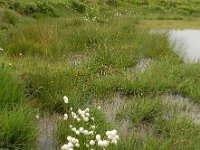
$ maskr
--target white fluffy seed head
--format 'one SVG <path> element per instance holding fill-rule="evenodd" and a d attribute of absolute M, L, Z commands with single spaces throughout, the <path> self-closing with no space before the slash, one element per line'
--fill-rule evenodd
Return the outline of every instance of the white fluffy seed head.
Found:
<path fill-rule="evenodd" d="M 67 139 L 69 141 L 71 141 L 72 137 L 70 136 L 68 136 Z"/>
<path fill-rule="evenodd" d="M 68 150 L 69 148 L 70 147 L 66 144 L 64 144 L 61 148 L 61 150 Z"/>
<path fill-rule="evenodd" d="M 69 142 L 68 144 L 69 148 L 73 148 L 74 147 L 73 143 Z"/>
<path fill-rule="evenodd" d="M 88 130 L 84 130 L 83 133 L 85 135 L 89 135 L 89 134 Z"/>
<path fill-rule="evenodd" d="M 79 130 L 82 134 L 84 132 L 84 128 L 82 127 L 80 127 Z"/>
<path fill-rule="evenodd" d="M 116 145 L 117 144 L 117 140 L 111 140 L 111 143 Z"/>
<path fill-rule="evenodd" d="M 82 120 L 79 118 L 77 118 L 77 121 L 80 122 Z"/>
<path fill-rule="evenodd" d="M 74 127 L 70 129 L 73 131 L 76 132 L 76 128 Z"/>
<path fill-rule="evenodd" d="M 91 128 L 94 129 L 96 128 L 95 125 L 92 125 Z"/>
<path fill-rule="evenodd" d="M 98 146 L 102 147 L 103 143 L 103 141 L 102 140 L 98 140 Z"/>
<path fill-rule="evenodd" d="M 89 113 L 85 113 L 85 114 L 88 118 L 90 115 Z"/>
<path fill-rule="evenodd" d="M 80 131 L 78 130 L 77 129 L 75 133 L 77 134 L 75 135 L 80 135 Z"/>
<path fill-rule="evenodd" d="M 109 145 L 109 141 L 105 140 L 103 140 L 103 147 L 107 147 Z"/>
<path fill-rule="evenodd" d="M 81 146 L 79 145 L 81 144 L 77 143 L 76 142 L 75 147 L 79 148 Z"/>
<path fill-rule="evenodd" d="M 66 114 L 64 114 L 64 118 L 62 119 L 67 120 L 68 119 L 68 115 Z"/>
<path fill-rule="evenodd" d="M 85 111 L 88 112 L 90 111 L 89 108 L 86 108 Z"/>
<path fill-rule="evenodd" d="M 89 120 L 89 118 L 87 117 L 83 117 L 83 120 L 86 122 L 90 121 Z"/>
<path fill-rule="evenodd" d="M 95 141 L 93 140 L 92 140 L 88 143 L 92 146 L 96 145 L 95 144 Z"/>
<path fill-rule="evenodd" d="M 73 144 L 77 143 L 77 140 L 74 138 L 73 137 L 71 141 Z"/>
<path fill-rule="evenodd" d="M 89 134 L 92 135 L 94 134 L 94 131 L 89 131 Z"/>
<path fill-rule="evenodd" d="M 98 133 L 96 136 L 96 140 L 99 141 L 101 140 L 101 137 Z"/>
<path fill-rule="evenodd" d="M 89 146 L 90 145 L 86 144 L 86 147 L 89 148 Z"/>
<path fill-rule="evenodd" d="M 63 99 L 64 99 L 64 103 L 66 103 L 67 105 L 68 101 L 68 97 L 66 96 L 64 96 Z"/>

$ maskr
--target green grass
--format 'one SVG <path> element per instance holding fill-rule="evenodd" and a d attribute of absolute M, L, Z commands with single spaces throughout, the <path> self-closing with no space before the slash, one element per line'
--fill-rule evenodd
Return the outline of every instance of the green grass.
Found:
<path fill-rule="evenodd" d="M 1 149 L 35 149 L 35 143 L 37 138 L 37 134 L 36 119 L 35 115 L 33 111 L 30 111 L 30 108 L 21 106 L 18 106 L 18 108 L 14 108 L 14 109 L 10 111 L 11 110 L 4 108 L 6 109 L 1 110 L 0 115 L 0 119 L 2 120 L 0 123 L 0 132 L 1 130 L 0 139 L 0 145 Z"/>
<path fill-rule="evenodd" d="M 132 98 L 134 99 L 129 100 L 127 104 L 118 112 L 118 119 L 123 120 L 121 119 L 126 119 L 130 120 L 132 124 L 133 132 L 129 138 L 130 142 L 129 144 L 123 144 L 123 149 L 128 149 L 131 147 L 135 149 L 147 149 L 145 148 L 152 149 L 188 149 L 192 148 L 194 149 L 198 147 L 199 143 L 198 141 L 199 137 L 198 132 L 199 134 L 199 125 L 194 124 L 189 120 L 180 116 L 181 112 L 179 108 L 178 104 L 172 104 L 162 100 L 162 98 L 136 97 Z"/>
<path fill-rule="evenodd" d="M 42 112 L 57 113 L 63 114 L 66 110 L 62 97 L 66 94 L 70 101 L 70 105 L 75 109 L 91 106 L 100 101 L 113 96 L 116 92 L 131 99 L 131 102 L 127 101 L 125 107 L 118 114 L 118 119 L 129 119 L 132 126 L 129 138 L 122 138 L 117 147 L 119 149 L 197 149 L 199 145 L 199 126 L 181 116 L 177 115 L 181 111 L 175 111 L 175 106 L 163 104 L 161 96 L 167 94 L 179 94 L 190 99 L 199 104 L 200 94 L 199 72 L 200 64 L 185 64 L 180 56 L 172 51 L 166 34 L 150 34 L 148 30 L 155 27 L 170 28 L 179 28 L 183 24 L 182 28 L 194 28 L 198 27 L 199 7 L 199 0 L 189 2 L 176 0 L 134 1 L 120 1 L 110 0 L 105 2 L 101 0 L 97 1 L 62 0 L 56 1 L 29 1 L 25 0 L 11 1 L 0 0 L 0 48 L 4 49 L 0 54 L 0 76 L 1 80 L 0 87 L 1 104 L 0 109 L 0 131 L 0 149 L 35 149 L 37 129 L 35 117 L 37 108 Z M 91 107 L 93 114 L 97 120 L 97 131 L 102 133 L 114 126 L 105 118 L 104 112 Z M 59 147 L 66 141 L 66 137 L 72 133 L 66 129 L 73 120 L 63 121 L 58 122 L 58 137 Z M 140 60 L 151 59 L 151 64 L 143 73 L 135 69 Z M 163 115 L 167 113 L 174 115 L 168 120 Z M 190 19 L 193 23 L 187 23 Z M 170 19 L 175 21 L 165 21 Z"/>
<path fill-rule="evenodd" d="M 17 78 L 16 78 L 10 73 L 8 69 L 2 68 L 1 69 L 0 76 L 1 80 L 0 89 L 0 102 L 1 106 L 0 107 L 1 109 L 6 108 L 11 109 L 15 107 L 19 106 L 24 103 L 25 99 L 24 91 L 22 90 L 24 90 L 18 82 L 17 84 Z"/>

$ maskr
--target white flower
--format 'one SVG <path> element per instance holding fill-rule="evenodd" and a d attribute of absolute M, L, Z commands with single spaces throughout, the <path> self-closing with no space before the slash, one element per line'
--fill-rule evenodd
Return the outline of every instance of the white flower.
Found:
<path fill-rule="evenodd" d="M 119 136 L 117 135 L 117 131 L 115 130 L 111 130 L 113 131 L 108 131 L 106 132 L 106 136 L 107 136 L 109 140 L 111 140 L 112 145 L 113 144 L 117 144 L 117 140 L 119 140 Z"/>
<path fill-rule="evenodd" d="M 81 146 L 79 145 L 81 144 L 77 143 L 76 142 L 75 147 L 79 148 Z"/>
<path fill-rule="evenodd" d="M 72 138 L 71 141 L 73 144 L 79 143 L 78 142 L 76 138 Z"/>
<path fill-rule="evenodd" d="M 70 137 L 69 135 L 67 138 L 68 141 L 71 141 L 72 139 L 71 135 Z"/>
<path fill-rule="evenodd" d="M 112 140 L 111 143 L 113 144 L 117 144 L 117 140 Z"/>
<path fill-rule="evenodd" d="M 86 108 L 85 111 L 88 112 L 91 110 L 88 108 Z"/>
<path fill-rule="evenodd" d="M 84 132 L 84 128 L 82 127 L 80 127 L 79 130 L 82 134 Z"/>
<path fill-rule="evenodd" d="M 84 117 L 83 119 L 86 123 L 87 121 L 88 123 L 89 119 L 88 117 Z"/>
<path fill-rule="evenodd" d="M 101 137 L 98 133 L 96 136 L 96 140 L 98 141 L 101 140 Z"/>
<path fill-rule="evenodd" d="M 69 148 L 73 148 L 74 147 L 73 143 L 69 142 L 68 144 Z"/>
<path fill-rule="evenodd" d="M 98 146 L 102 146 L 101 147 L 103 146 L 103 141 L 102 140 L 98 140 Z"/>
<path fill-rule="evenodd" d="M 98 142 L 98 146 L 103 147 L 107 147 L 109 145 L 109 141 L 105 140 L 101 141 L 103 140 L 99 140 Z"/>
<path fill-rule="evenodd" d="M 76 113 L 72 112 L 71 113 L 72 117 L 75 119 L 79 118 L 78 117 Z"/>
<path fill-rule="evenodd" d="M 64 114 L 64 120 L 67 120 L 68 119 L 68 115 L 66 114 Z"/>
<path fill-rule="evenodd" d="M 89 134 L 92 135 L 94 134 L 94 131 L 89 131 Z"/>
<path fill-rule="evenodd" d="M 107 147 L 109 145 L 109 141 L 105 140 L 103 140 L 103 147 Z"/>
<path fill-rule="evenodd" d="M 98 105 L 97 109 L 101 109 L 100 105 L 99 107 Z"/>
<path fill-rule="evenodd" d="M 107 137 L 110 133 L 110 131 L 107 131 L 106 133 Z"/>
<path fill-rule="evenodd" d="M 80 122 L 82 120 L 79 118 L 77 118 L 77 121 Z"/>
<path fill-rule="evenodd" d="M 68 99 L 67 96 L 64 96 L 63 98 L 65 103 L 67 104 L 68 103 Z"/>
<path fill-rule="evenodd" d="M 85 113 L 85 114 L 88 118 L 90 115 L 89 113 Z"/>
<path fill-rule="evenodd" d="M 93 140 L 92 140 L 89 142 L 91 146 L 94 146 L 95 145 L 95 141 Z"/>
<path fill-rule="evenodd" d="M 64 144 L 61 148 L 61 150 L 69 150 L 69 146 L 66 144 Z"/>
<path fill-rule="evenodd" d="M 94 117 L 91 117 L 91 120 L 94 120 Z"/>
<path fill-rule="evenodd" d="M 76 132 L 76 128 L 74 127 L 70 129 L 73 131 Z"/>
<path fill-rule="evenodd" d="M 81 134 L 80 133 L 79 129 L 78 131 L 77 129 L 75 133 L 77 134 L 75 135 L 77 135 Z"/>
<path fill-rule="evenodd" d="M 37 113 L 36 118 L 39 119 L 39 114 L 38 115 Z"/>
<path fill-rule="evenodd" d="M 93 126 L 90 127 L 93 129 L 95 129 L 96 128 L 94 124 Z"/>
<path fill-rule="evenodd" d="M 89 134 L 88 130 L 84 130 L 83 133 L 85 135 L 89 135 Z"/>
<path fill-rule="evenodd" d="M 3 48 L 0 48 L 0 51 L 4 51 Z"/>

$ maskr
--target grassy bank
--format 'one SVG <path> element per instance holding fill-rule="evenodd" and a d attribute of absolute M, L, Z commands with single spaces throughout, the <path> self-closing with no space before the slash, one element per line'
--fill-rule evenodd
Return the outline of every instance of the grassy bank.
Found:
<path fill-rule="evenodd" d="M 59 115 L 68 114 L 69 120 L 57 119 L 57 130 L 58 150 L 67 140 L 67 136 L 75 134 L 69 128 L 70 123 L 80 127 L 88 128 L 88 124 L 96 125 L 95 134 L 101 134 L 103 138 L 107 137 L 103 134 L 108 130 L 117 127 L 105 117 L 104 109 L 99 109 L 95 105 L 111 98 L 117 93 L 124 96 L 127 100 L 124 106 L 118 111 L 116 120 L 130 120 L 129 138 L 121 137 L 117 145 L 112 145 L 107 149 L 194 149 L 199 147 L 199 137 L 200 125 L 194 123 L 192 119 L 179 115 L 181 108 L 176 110 L 176 106 L 172 104 L 167 105 L 163 100 L 163 95 L 170 94 L 181 95 L 189 98 L 198 105 L 200 97 L 199 70 L 199 64 L 185 64 L 179 55 L 175 53 L 169 43 L 167 34 L 150 34 L 149 29 L 157 27 L 166 28 L 179 28 L 180 23 L 185 24 L 180 28 L 195 28 L 199 25 L 196 19 L 200 14 L 198 5 L 200 1 L 147 1 L 117 1 L 113 0 L 103 1 L 49 1 L 8 1 L 0 0 L 0 76 L 1 80 L 0 87 L 0 117 L 2 121 L 0 125 L 0 149 L 36 149 L 37 139 L 40 126 L 38 126 L 38 111 L 41 117 L 47 113 L 51 114 L 58 113 Z M 73 121 L 71 106 L 75 112 L 79 109 L 89 108 L 94 120 L 90 120 L 87 125 L 84 121 L 79 122 Z M 89 139 L 81 135 L 80 144 L 85 146 Z M 138 64 L 147 62 L 151 62 L 146 69 Z M 62 99 L 65 94 L 69 99 L 69 103 L 65 104 Z M 188 19 L 193 21 L 188 23 Z M 174 19 L 169 21 L 166 19 Z M 96 145 L 96 149 L 100 148 Z"/>

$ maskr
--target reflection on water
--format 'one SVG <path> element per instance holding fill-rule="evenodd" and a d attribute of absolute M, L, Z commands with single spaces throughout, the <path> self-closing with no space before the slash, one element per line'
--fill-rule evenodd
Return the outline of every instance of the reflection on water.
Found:
<path fill-rule="evenodd" d="M 182 52 L 185 62 L 192 63 L 199 62 L 200 60 L 200 30 L 170 30 L 169 33 L 170 37 L 169 35 L 171 41 L 175 42 L 175 47 L 180 49 L 180 45 L 182 49 Z"/>

